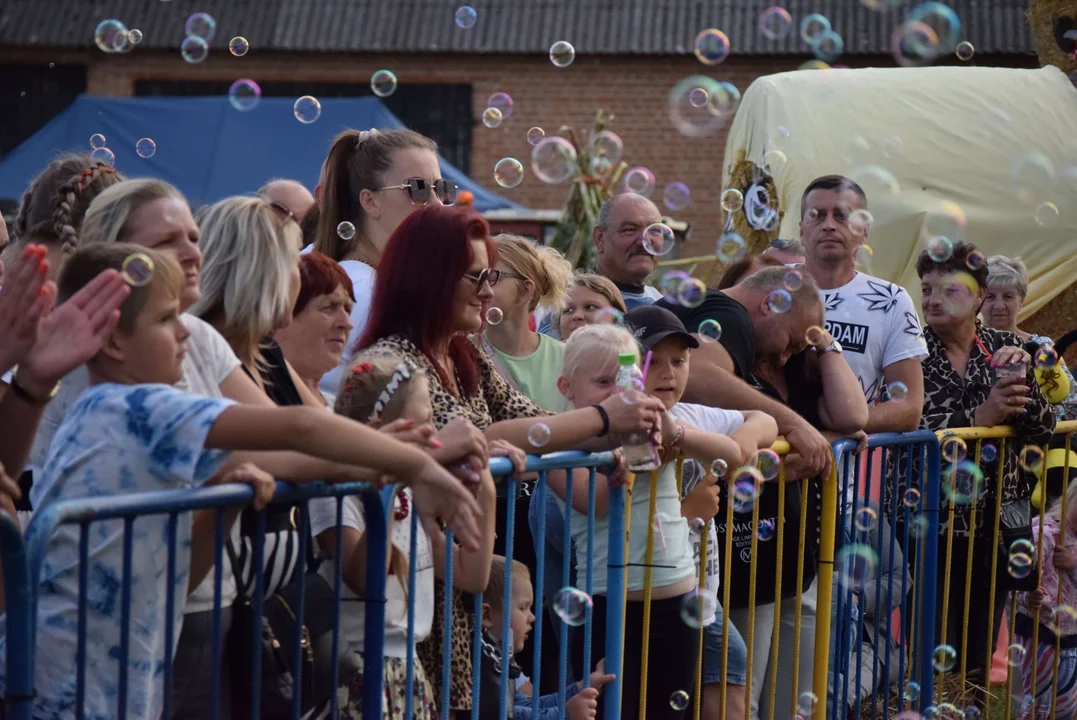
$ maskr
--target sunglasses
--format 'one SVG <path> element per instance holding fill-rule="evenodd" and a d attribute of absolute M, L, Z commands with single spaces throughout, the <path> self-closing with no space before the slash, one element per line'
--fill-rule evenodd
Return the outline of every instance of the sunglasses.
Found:
<path fill-rule="evenodd" d="M 483 269 L 476 275 L 465 273 L 463 277 L 474 282 L 476 287 L 476 292 L 481 291 L 483 285 L 487 283 L 492 287 L 496 285 L 504 273 L 498 270 Z"/>
<path fill-rule="evenodd" d="M 457 186 L 451 180 L 439 179 L 432 183 L 425 178 L 407 178 L 405 183 L 399 185 L 377 188 L 373 191 L 380 191 L 397 189 L 407 190 L 411 202 L 416 205 L 426 205 L 429 201 L 433 191 L 443 205 L 451 205 L 455 203 L 457 192 Z"/>
<path fill-rule="evenodd" d="M 298 223 L 298 219 L 290 209 L 282 203 L 278 201 L 268 201 L 269 206 L 273 209 L 281 213 L 285 217 Z"/>

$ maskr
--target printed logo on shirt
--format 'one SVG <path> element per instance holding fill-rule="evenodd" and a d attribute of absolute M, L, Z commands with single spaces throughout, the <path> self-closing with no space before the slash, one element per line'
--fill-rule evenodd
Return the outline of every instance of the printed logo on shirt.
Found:
<path fill-rule="evenodd" d="M 868 326 L 845 322 L 826 320 L 825 325 L 826 330 L 842 345 L 843 350 L 864 354 L 866 349 L 869 331 Z"/>

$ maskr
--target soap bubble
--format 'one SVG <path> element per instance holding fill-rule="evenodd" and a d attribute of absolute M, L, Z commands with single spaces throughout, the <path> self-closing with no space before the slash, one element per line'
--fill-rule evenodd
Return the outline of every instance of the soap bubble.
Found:
<path fill-rule="evenodd" d="M 910 536 L 914 538 L 926 538 L 929 527 L 929 523 L 927 517 L 922 514 L 916 514 L 911 520 Z"/>
<path fill-rule="evenodd" d="M 1051 345 L 1045 344 L 1040 346 L 1040 348 L 1035 357 L 1035 365 L 1040 368 L 1046 369 L 1055 367 L 1058 363 L 1058 353 Z"/>
<path fill-rule="evenodd" d="M 919 700 L 920 694 L 920 685 L 914 681 L 910 681 L 906 683 L 903 695 L 903 701 L 907 703 L 915 703 Z"/>
<path fill-rule="evenodd" d="M 543 182 L 550 184 L 560 184 L 568 181 L 573 177 L 577 168 L 577 155 L 575 149 L 571 143 L 562 137 L 550 136 L 539 141 L 532 149 L 531 161 L 534 174 Z"/>
<path fill-rule="evenodd" d="M 844 43 L 841 35 L 832 29 L 828 29 L 820 33 L 816 36 L 815 41 L 812 45 L 813 52 L 818 59 L 828 63 L 832 63 L 840 57 L 844 50 Z"/>
<path fill-rule="evenodd" d="M 502 112 L 496 108 L 491 108 L 487 107 L 482 114 L 482 121 L 485 126 L 489 128 L 496 128 L 501 125 L 503 118 Z"/>
<path fill-rule="evenodd" d="M 794 292 L 800 289 L 803 285 L 803 276 L 801 272 L 797 270 L 791 270 L 783 277 L 783 287 L 790 292 Z"/>
<path fill-rule="evenodd" d="M 800 35 L 803 40 L 810 45 L 814 45 L 821 34 L 832 29 L 830 21 L 824 16 L 818 13 L 813 13 L 804 17 L 800 24 Z"/>
<path fill-rule="evenodd" d="M 663 194 L 663 201 L 668 210 L 675 211 L 680 211 L 687 207 L 690 203 L 690 190 L 686 184 L 679 182 L 671 182 L 665 188 Z"/>
<path fill-rule="evenodd" d="M 773 539 L 776 533 L 776 526 L 774 521 L 769 519 L 764 519 L 759 521 L 757 533 L 758 540 L 765 542 Z"/>
<path fill-rule="evenodd" d="M 231 39 L 229 43 L 229 50 L 231 54 L 237 57 L 245 56 L 249 50 L 249 42 L 244 37 L 238 36 Z"/>
<path fill-rule="evenodd" d="M 503 118 L 507 119 L 512 115 L 514 107 L 514 102 L 512 98 L 508 93 L 502 92 L 496 92 L 489 97 L 487 101 L 487 107 L 497 108 L 502 114 Z"/>
<path fill-rule="evenodd" d="M 124 52 L 130 42 L 128 30 L 124 24 L 116 19 L 107 19 L 102 21 L 96 26 L 94 36 L 95 43 L 99 49 L 106 53 L 113 54 Z"/>
<path fill-rule="evenodd" d="M 1077 610 L 1067 604 L 1062 604 L 1056 608 L 1048 626 L 1056 633 L 1069 636 L 1077 629 Z"/>
<path fill-rule="evenodd" d="M 973 44 L 968 41 L 962 41 L 957 46 L 955 53 L 959 60 L 966 61 L 971 60 L 974 55 L 975 51 Z"/>
<path fill-rule="evenodd" d="M 878 516 L 876 510 L 871 507 L 864 507 L 857 510 L 854 519 L 854 527 L 860 532 L 868 533 L 874 530 L 878 522 Z"/>
<path fill-rule="evenodd" d="M 981 451 L 981 460 L 984 462 L 993 462 L 997 456 L 997 449 L 993 444 L 987 443 L 982 446 Z"/>
<path fill-rule="evenodd" d="M 1030 555 L 1023 553 L 1015 553 L 1011 552 L 1008 559 L 1008 571 L 1011 576 L 1017 579 L 1022 579 L 1028 577 L 1034 568 L 1034 563 Z"/>
<path fill-rule="evenodd" d="M 899 381 L 896 381 L 887 386 L 887 395 L 890 402 L 902 402 L 908 399 L 908 386 Z"/>
<path fill-rule="evenodd" d="M 785 37 L 792 31 L 792 19 L 790 13 L 782 7 L 771 7 L 761 13 L 758 22 L 758 27 L 761 34 L 769 40 L 777 40 Z"/>
<path fill-rule="evenodd" d="M 522 182 L 524 174 L 524 169 L 522 163 L 514 158 L 508 157 L 500 160 L 495 164 L 494 171 L 494 178 L 498 185 L 505 188 L 513 188 L 518 186 Z"/>
<path fill-rule="evenodd" d="M 702 625 L 702 596 L 695 588 L 682 597 L 680 608 L 680 616 L 683 622 L 689 627 L 693 629 L 699 629 Z"/>
<path fill-rule="evenodd" d="M 575 58 L 575 50 L 573 46 L 566 41 L 558 41 L 552 44 L 549 51 L 550 59 L 553 65 L 559 68 L 563 68 L 571 65 Z"/>
<path fill-rule="evenodd" d="M 320 117 L 321 109 L 320 102 L 314 97 L 307 95 L 299 98 L 294 102 L 293 111 L 297 120 L 304 124 L 310 124 L 316 121 Z"/>
<path fill-rule="evenodd" d="M 658 288 L 664 298 L 670 302 L 677 302 L 678 295 L 681 285 L 691 277 L 689 274 L 678 270 L 672 270 L 663 275 L 659 281 Z"/>
<path fill-rule="evenodd" d="M 695 308 L 702 304 L 706 297 L 707 288 L 704 282 L 696 278 L 689 278 L 679 286 L 677 300 L 680 305 L 690 308 Z"/>
<path fill-rule="evenodd" d="M 786 312 L 791 308 L 792 302 L 792 298 L 789 292 L 784 289 L 779 289 L 771 292 L 767 298 L 767 304 L 771 311 L 775 313 L 782 314 Z"/>
<path fill-rule="evenodd" d="M 589 149 L 592 159 L 597 158 L 603 158 L 608 161 L 609 165 L 615 165 L 620 161 L 623 154 L 623 142 L 619 136 L 615 133 L 607 130 L 599 132 L 593 135 L 589 142 Z"/>
<path fill-rule="evenodd" d="M 666 225 L 661 223 L 653 223 L 645 228 L 643 232 L 642 246 L 644 250 L 650 254 L 656 256 L 663 256 L 672 251 L 675 240 L 675 236 L 673 230 Z"/>
<path fill-rule="evenodd" d="M 592 598 L 583 591 L 574 587 L 564 587 L 555 594 L 554 601 L 554 613 L 566 624 L 572 626 L 583 626 L 593 605 Z"/>
<path fill-rule="evenodd" d="M 1036 553 L 1034 542 L 1026 538 L 1019 538 L 1010 544 L 1009 551 L 1010 554 L 1021 553 L 1034 557 Z"/>
<path fill-rule="evenodd" d="M 733 94 L 735 88 L 703 75 L 692 75 L 681 79 L 670 90 L 667 100 L 667 108 L 670 120 L 680 134 L 690 137 L 704 137 L 714 134 L 729 122 L 739 102 L 739 93 Z M 702 107 L 697 104 L 701 92 L 709 99 Z"/>
<path fill-rule="evenodd" d="M 339 223 L 336 230 L 337 230 L 337 236 L 346 241 L 350 241 L 355 235 L 355 226 L 349 221 L 346 220 Z"/>
<path fill-rule="evenodd" d="M 742 209 L 744 200 L 743 195 L 740 190 L 733 188 L 727 188 L 721 195 L 721 205 L 724 210 L 729 213 L 736 212 Z"/>
<path fill-rule="evenodd" d="M 984 491 L 984 480 L 983 473 L 975 463 L 965 460 L 952 467 L 948 471 L 944 471 L 943 484 L 943 491 L 953 504 L 964 504 L 977 503 Z"/>
<path fill-rule="evenodd" d="M 821 326 L 810 326 L 805 333 L 805 340 L 808 345 L 817 347 L 824 344 L 826 342 L 827 336 L 826 332 Z"/>
<path fill-rule="evenodd" d="M 613 307 L 608 307 L 597 310 L 592 317 L 592 324 L 606 324 L 623 325 L 623 314 L 617 309 Z"/>
<path fill-rule="evenodd" d="M 862 588 L 867 581 L 875 577 L 876 568 L 878 564 L 878 555 L 870 545 L 862 543 L 845 544 L 838 550 L 835 556 L 835 569 L 842 587 L 846 589 L 855 588 Z"/>
<path fill-rule="evenodd" d="M 1020 452 L 1018 459 L 1019 464 L 1021 468 L 1038 476 L 1042 472 L 1044 455 L 1043 451 L 1039 446 L 1033 445 L 1026 445 Z"/>
<path fill-rule="evenodd" d="M 719 239 L 717 243 L 716 252 L 717 259 L 724 264 L 730 264 L 739 261 L 744 255 L 746 251 L 746 246 L 745 242 L 741 236 L 735 232 L 730 231 L 723 234 Z"/>
<path fill-rule="evenodd" d="M 712 28 L 701 31 L 695 39 L 694 52 L 697 58 L 706 65 L 716 65 L 728 58 L 730 47 L 729 39 L 724 32 Z"/>
<path fill-rule="evenodd" d="M 698 517 L 696 518 L 692 518 L 689 522 L 689 528 L 693 531 L 698 533 L 704 528 L 706 524 L 704 520 Z"/>
<path fill-rule="evenodd" d="M 935 670 L 941 672 L 947 672 L 951 670 L 955 667 L 957 656 L 955 649 L 951 646 L 947 644 L 940 644 L 934 650 L 932 654 L 932 664 Z"/>
<path fill-rule="evenodd" d="M 771 481 L 778 477 L 781 466 L 781 458 L 775 451 L 768 449 L 759 449 L 749 460 L 750 464 L 756 468 L 765 481 Z"/>
<path fill-rule="evenodd" d="M 143 38 L 143 34 L 141 30 L 137 29 L 131 29 L 128 34 L 128 40 L 132 45 L 139 44 Z"/>
<path fill-rule="evenodd" d="M 911 24 L 922 23 L 931 29 L 938 39 L 937 45 L 929 50 L 924 49 L 924 55 L 930 59 L 955 52 L 960 40 L 961 24 L 957 15 L 952 9 L 940 2 L 923 2 L 913 8 L 906 17 L 906 22 Z"/>
<path fill-rule="evenodd" d="M 1025 659 L 1026 651 L 1023 645 L 1017 643 L 1013 643 L 1007 648 L 1006 655 L 1006 663 L 1011 667 L 1020 667 Z"/>
<path fill-rule="evenodd" d="M 90 159 L 92 163 L 100 163 L 105 165 L 108 167 L 114 167 L 115 163 L 115 155 L 108 147 L 101 147 L 93 150 L 90 154 Z"/>
<path fill-rule="evenodd" d="M 528 430 L 527 438 L 532 447 L 539 448 L 543 447 L 549 442 L 551 435 L 550 427 L 542 423 L 537 423 Z"/>
<path fill-rule="evenodd" d="M 92 149 L 102 148 L 106 146 L 106 139 L 104 135 L 99 133 L 96 133 L 90 136 L 90 145 Z"/>
<path fill-rule="evenodd" d="M 799 698 L 797 708 L 798 714 L 806 718 L 808 718 L 812 716 L 818 703 L 818 697 L 812 692 L 803 692 Z"/>
<path fill-rule="evenodd" d="M 454 16 L 455 24 L 462 29 L 468 29 L 474 26 L 477 21 L 477 12 L 473 7 L 464 5 L 456 10 Z"/>
<path fill-rule="evenodd" d="M 1055 203 L 1049 201 L 1045 201 L 1038 204 L 1035 209 L 1034 216 L 1036 223 L 1042 227 L 1052 227 L 1056 225 L 1060 214 L 1059 209 Z"/>
<path fill-rule="evenodd" d="M 499 308 L 495 306 L 490 306 L 485 313 L 486 322 L 490 325 L 499 325 L 503 319 L 503 311 Z"/>
<path fill-rule="evenodd" d="M 386 69 L 376 71 L 372 76 L 370 83 L 372 91 L 377 97 L 383 98 L 392 95 L 396 90 L 398 86 L 398 80 L 394 73 Z"/>
<path fill-rule="evenodd" d="M 244 112 L 252 110 L 259 104 L 261 96 L 261 90 L 259 85 L 255 81 L 245 78 L 234 81 L 229 90 L 229 102 L 236 110 Z"/>
<path fill-rule="evenodd" d="M 915 509 L 919 505 L 921 497 L 920 491 L 915 488 L 909 488 L 904 491 L 903 497 L 904 505 L 909 508 Z"/>
<path fill-rule="evenodd" d="M 121 266 L 121 275 L 127 284 L 134 287 L 143 287 L 151 282 L 155 267 L 153 261 L 149 256 L 143 253 L 133 253 L 125 258 Z"/>
<path fill-rule="evenodd" d="M 865 209 L 857 209 L 850 214 L 849 219 L 849 227 L 855 235 L 862 237 L 867 236 L 871 229 L 874 219 L 871 213 Z"/>
<path fill-rule="evenodd" d="M 721 325 L 715 319 L 706 319 L 700 323 L 697 332 L 700 341 L 707 343 L 720 341 L 721 333 Z"/>
<path fill-rule="evenodd" d="M 545 137 L 545 131 L 540 127 L 535 126 L 529 129 L 527 133 L 527 140 L 530 145 L 534 146 Z"/>
<path fill-rule="evenodd" d="M 953 244 L 950 239 L 945 236 L 936 236 L 929 239 L 927 245 L 927 252 L 929 256 L 934 262 L 943 263 L 947 261 L 953 254 Z"/>
<path fill-rule="evenodd" d="M 197 12 L 188 17 L 185 23 L 185 35 L 188 37 L 198 37 L 209 43 L 215 35 L 217 24 L 214 18 L 207 13 L 201 12 Z"/>
<path fill-rule="evenodd" d="M 144 159 L 152 157 L 156 151 L 156 144 L 151 138 L 140 138 L 136 144 L 136 152 L 138 156 L 144 158 Z"/>
<path fill-rule="evenodd" d="M 626 191 L 640 195 L 644 197 L 650 197 L 654 189 L 655 179 L 654 175 L 648 168 L 640 166 L 635 166 L 627 170 L 624 174 L 622 181 Z"/>
<path fill-rule="evenodd" d="M 964 440 L 956 436 L 950 435 L 943 438 L 941 444 L 941 452 L 943 460 L 950 463 L 957 463 L 967 458 L 967 446 Z"/>
<path fill-rule="evenodd" d="M 181 44 L 181 55 L 185 62 L 192 64 L 197 64 L 203 62 L 208 55 L 209 49 L 206 40 L 198 36 L 189 36 L 184 39 Z"/>
<path fill-rule="evenodd" d="M 683 711 L 687 709 L 689 704 L 689 696 L 687 692 L 683 690 L 676 690 L 671 696 L 670 701 L 670 705 L 673 710 L 679 711 Z"/>
<path fill-rule="evenodd" d="M 709 96 L 706 90 L 702 88 L 693 88 L 690 92 L 689 97 L 689 101 L 692 106 L 698 108 L 703 107 L 709 102 Z"/>
<path fill-rule="evenodd" d="M 728 466 L 725 460 L 720 458 L 713 460 L 710 466 L 710 474 L 719 478 L 724 477 L 728 470 Z"/>
<path fill-rule="evenodd" d="M 1011 170 L 1011 186 L 1018 199 L 1025 205 L 1032 207 L 1041 201 L 1042 196 L 1052 190 L 1055 184 L 1056 171 L 1050 159 L 1042 153 L 1037 151 L 1031 151 L 1020 154 L 1014 161 Z M 1049 208 L 1043 211 L 1049 212 Z"/>

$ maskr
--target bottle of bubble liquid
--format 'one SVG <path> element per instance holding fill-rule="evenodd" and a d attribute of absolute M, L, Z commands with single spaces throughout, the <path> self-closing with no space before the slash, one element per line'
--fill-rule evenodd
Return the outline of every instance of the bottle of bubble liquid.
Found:
<path fill-rule="evenodd" d="M 651 440 L 650 434 L 644 433 L 633 433 L 626 436 L 623 448 L 628 469 L 633 472 L 641 472 L 653 470 L 659 466 L 660 462 L 657 445 Z M 619 368 L 616 379 L 617 384 L 621 387 L 624 392 L 640 392 L 643 386 L 641 372 L 636 363 L 637 359 L 635 353 L 621 353 L 619 357 Z"/>

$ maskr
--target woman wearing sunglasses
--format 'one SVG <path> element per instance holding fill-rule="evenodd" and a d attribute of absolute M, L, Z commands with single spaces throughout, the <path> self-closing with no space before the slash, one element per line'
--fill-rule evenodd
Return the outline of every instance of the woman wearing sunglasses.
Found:
<path fill-rule="evenodd" d="M 458 442 L 454 431 L 475 444 L 474 458 L 484 464 L 488 455 L 512 455 L 519 471 L 523 459 L 518 447 L 534 454 L 572 448 L 609 449 L 612 434 L 649 430 L 657 422 L 662 405 L 652 397 L 631 398 L 628 403 L 617 393 L 598 406 L 551 415 L 513 388 L 496 371 L 490 361 L 466 336 L 480 331 L 499 276 L 493 269 L 498 261 L 498 247 L 489 236 L 489 224 L 476 212 L 466 208 L 447 208 L 433 203 L 407 217 L 392 235 L 379 265 L 368 322 L 359 343 L 360 350 L 348 366 L 385 356 L 408 359 L 427 373 L 435 428 L 447 428 L 437 437 L 448 445 Z M 431 636 L 419 646 L 421 662 L 433 686 L 440 685 L 443 661 L 440 653 L 446 625 L 451 629 L 450 709 L 458 712 L 471 709 L 471 608 L 454 588 L 451 623 L 443 619 L 443 600 L 435 597 L 435 615 Z M 518 535 L 514 555 L 530 552 L 530 532 Z M 443 598 L 445 585 L 435 581 L 436 593 Z M 434 687 L 434 696 L 440 696 L 440 687 Z M 546 428 L 531 432 L 540 423 Z"/>
<path fill-rule="evenodd" d="M 345 359 L 352 350 L 367 321 L 376 270 L 389 238 L 404 219 L 418 208 L 428 204 L 452 205 L 456 198 L 456 186 L 442 178 L 434 140 L 410 130 L 364 131 L 347 130 L 338 135 L 332 144 L 323 172 L 320 212 L 314 249 L 340 263 L 352 281 L 355 297 L 352 313 L 353 329 L 349 337 Z M 322 391 L 336 395 L 344 369 L 343 363 L 325 374 L 321 382 Z"/>

